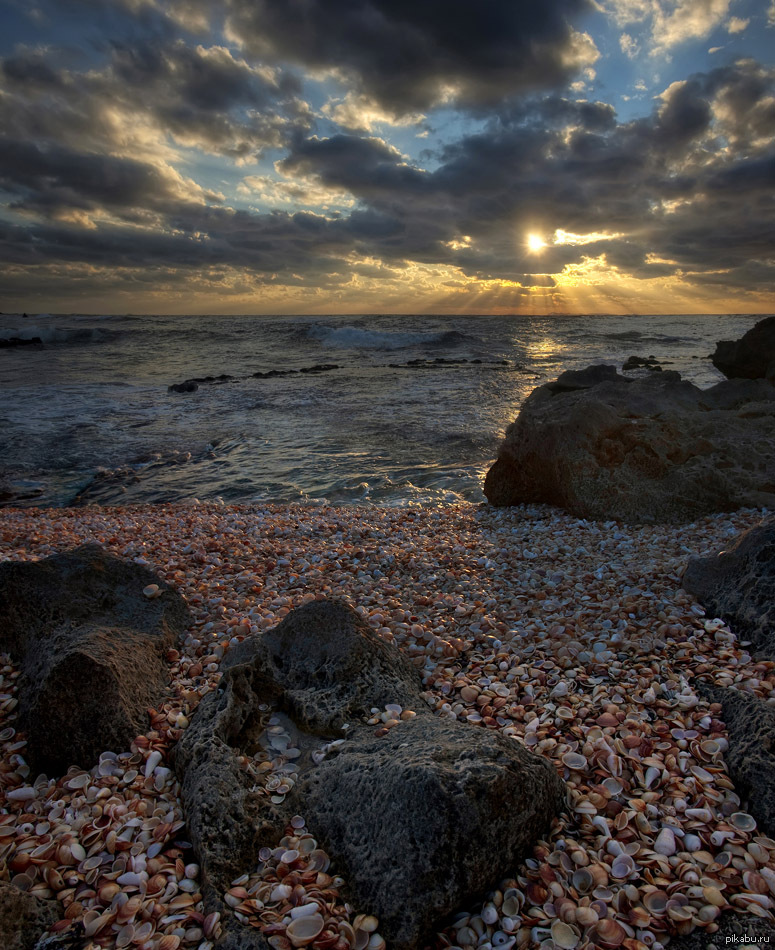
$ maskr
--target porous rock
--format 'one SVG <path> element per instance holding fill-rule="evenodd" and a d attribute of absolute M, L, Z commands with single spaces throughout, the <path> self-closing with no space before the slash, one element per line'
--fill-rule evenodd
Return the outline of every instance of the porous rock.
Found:
<path fill-rule="evenodd" d="M 775 657 L 775 517 L 769 517 L 760 524 L 741 534 L 729 548 L 714 556 L 691 558 L 683 575 L 682 586 L 697 598 L 707 611 L 727 621 L 738 637 L 751 641 L 757 649 L 771 657 Z"/>
<path fill-rule="evenodd" d="M 222 900 L 230 881 L 253 866 L 258 848 L 276 844 L 290 816 L 299 812 L 347 881 L 349 901 L 360 910 L 380 917 L 380 932 L 396 950 L 416 946 L 440 918 L 497 883 L 563 806 L 564 786 L 549 762 L 495 733 L 435 717 L 422 698 L 418 669 L 399 651 L 381 639 L 344 603 L 317 601 L 291 612 L 275 629 L 241 643 L 226 655 L 220 689 L 204 698 L 174 753 L 191 840 L 199 856 L 206 909 L 223 913 L 223 947 L 247 947 L 245 931 Z M 270 709 L 282 717 L 300 751 L 298 782 L 282 803 L 271 803 L 239 765 L 239 756 L 255 747 Z M 417 713 L 379 737 L 365 722 L 371 708 L 396 703 Z M 346 738 L 317 766 L 310 756 L 324 739 Z"/>
<path fill-rule="evenodd" d="M 699 689 L 705 697 L 722 705 L 721 717 L 726 725 L 729 738 L 729 746 L 724 755 L 725 762 L 745 809 L 756 819 L 759 832 L 771 836 L 775 833 L 775 751 L 772 746 L 775 733 L 775 708 L 754 695 L 732 688 L 702 684 Z"/>
<path fill-rule="evenodd" d="M 729 378 L 746 378 L 750 379 L 767 378 L 775 382 L 775 315 L 763 319 L 736 341 L 719 341 L 711 358 L 713 364 Z"/>
<path fill-rule="evenodd" d="M 180 595 L 146 567 L 106 554 L 98 545 L 87 545 L 37 562 L 6 562 L 0 565 L 0 648 L 20 664 L 23 676 L 19 691 L 19 723 L 29 736 L 25 756 L 32 769 L 58 775 L 72 765 L 90 768 L 104 750 L 126 750 L 134 737 L 148 728 L 148 710 L 163 698 L 169 681 L 165 653 L 189 622 L 189 613 Z M 142 591 L 156 584 L 159 596 L 147 597 Z"/>
<path fill-rule="evenodd" d="M 617 373 L 613 366 L 596 366 L 569 372 L 531 392 L 515 422 L 509 426 L 496 461 L 487 474 L 483 491 L 494 506 L 542 503 L 556 505 L 579 517 L 635 523 L 683 523 L 714 512 L 775 505 L 775 388 L 764 380 L 727 380 L 703 391 L 670 370 L 634 380 Z"/>
<path fill-rule="evenodd" d="M 5 950 L 33 950 L 41 936 L 61 917 L 61 907 L 57 902 L 38 898 L 10 884 L 0 882 L 0 946 Z"/>
<path fill-rule="evenodd" d="M 353 742 L 348 750 L 322 762 L 317 769 L 306 774 L 296 789 L 309 825 L 327 843 L 329 855 L 346 870 L 355 903 L 379 917 L 380 931 L 393 947 L 415 947 L 442 917 L 482 894 L 520 861 L 529 845 L 541 835 L 562 805 L 562 784 L 550 764 L 520 745 L 490 731 L 438 718 L 430 713 L 399 724 L 382 737 L 366 736 Z"/>
<path fill-rule="evenodd" d="M 751 915 L 741 915 L 730 911 L 721 915 L 717 922 L 719 928 L 711 934 L 699 927 L 692 933 L 686 936 L 670 937 L 668 946 L 670 950 L 723 950 L 731 945 L 741 945 L 753 950 L 771 945 L 775 940 L 775 926 L 771 920 Z"/>

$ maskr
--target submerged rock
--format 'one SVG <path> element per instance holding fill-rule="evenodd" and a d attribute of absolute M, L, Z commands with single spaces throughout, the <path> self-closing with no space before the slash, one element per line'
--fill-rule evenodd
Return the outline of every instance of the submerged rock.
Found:
<path fill-rule="evenodd" d="M 223 892 L 235 877 L 254 866 L 258 848 L 275 844 L 293 813 L 303 814 L 310 831 L 332 857 L 348 885 L 348 900 L 361 911 L 378 916 L 380 934 L 396 949 L 416 947 L 444 915 L 482 894 L 509 871 L 563 805 L 564 786 L 549 762 L 494 732 L 436 717 L 424 703 L 418 670 L 404 655 L 378 637 L 348 606 L 337 602 L 315 602 L 290 613 L 277 628 L 244 642 L 227 655 L 219 691 L 205 696 L 174 754 L 191 838 L 201 862 L 206 908 L 224 913 L 224 947 L 241 946 L 245 929 L 223 904 Z M 270 714 L 292 740 L 297 774 L 292 789 L 272 801 L 243 765 L 264 742 L 271 746 Z M 372 708 L 390 704 L 415 714 L 384 730 L 365 723 Z"/>
<path fill-rule="evenodd" d="M 757 649 L 775 659 L 775 517 L 771 517 L 740 535 L 731 547 L 715 556 L 691 558 L 682 578 L 682 587 L 697 598 L 710 613 L 727 621 L 739 637 L 752 641 Z"/>
<path fill-rule="evenodd" d="M 5 950 L 34 950 L 38 941 L 60 917 L 62 911 L 58 902 L 40 899 L 8 883 L 0 882 L 0 946 Z"/>
<path fill-rule="evenodd" d="M 180 595 L 148 568 L 108 555 L 98 545 L 89 545 L 36 562 L 7 562 L 0 565 L 0 649 L 8 652 L 21 667 L 23 678 L 19 693 L 19 723 L 29 736 L 25 756 L 33 771 L 61 774 L 70 764 L 90 768 L 104 750 L 125 750 L 135 736 L 148 728 L 148 708 L 159 703 L 167 688 L 168 675 L 165 654 L 191 617 Z"/>
<path fill-rule="evenodd" d="M 483 491 L 491 503 L 498 506 L 537 503 L 553 504 L 581 517 L 637 523 L 681 523 L 715 512 L 775 505 L 775 388 L 765 381 L 724 381 L 704 391 L 669 370 L 634 380 L 619 374 L 610 366 L 595 366 L 579 371 L 570 371 L 531 392 L 516 420 L 508 428 L 497 459 L 487 474 Z"/>
<path fill-rule="evenodd" d="M 655 371 L 661 371 L 662 367 L 660 361 L 653 356 L 643 357 L 636 355 L 631 355 L 625 362 L 622 367 L 622 371 L 628 371 L 643 368 Z"/>
<path fill-rule="evenodd" d="M 737 341 L 719 341 L 711 358 L 713 364 L 729 378 L 745 378 L 749 379 L 768 378 L 775 383 L 775 316 L 770 316 L 760 321 Z"/>

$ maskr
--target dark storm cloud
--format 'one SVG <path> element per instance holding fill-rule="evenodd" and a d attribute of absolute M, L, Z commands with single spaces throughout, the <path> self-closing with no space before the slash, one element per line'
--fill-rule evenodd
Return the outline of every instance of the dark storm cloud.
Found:
<path fill-rule="evenodd" d="M 281 147 L 292 134 L 310 128 L 311 119 L 307 105 L 301 100 L 299 80 L 287 71 L 251 66 L 222 47 L 189 46 L 180 39 L 162 42 L 154 35 L 131 45 L 114 40 L 106 50 L 107 61 L 88 69 L 52 69 L 42 64 L 42 53 L 24 49 L 3 60 L 1 77 L 6 95 L 0 95 L 0 119 L 6 135 L 67 144 L 96 152 L 113 151 L 124 122 L 106 123 L 106 114 L 122 113 L 148 128 L 155 128 L 162 141 L 170 134 L 182 144 L 239 159 L 257 156 L 265 149 Z M 49 51 L 48 59 L 56 59 L 57 51 Z"/>
<path fill-rule="evenodd" d="M 82 211 L 140 209 L 170 213 L 185 196 L 181 181 L 154 166 L 128 159 L 78 153 L 61 147 L 42 148 L 34 143 L 0 139 L 0 187 L 10 195 L 12 209 L 35 210 L 47 214 L 69 209 Z M 211 202 L 219 199 L 213 193 L 206 193 L 202 196 Z"/>
<path fill-rule="evenodd" d="M 609 105 L 574 101 L 552 97 L 504 110 L 481 132 L 452 143 L 441 152 L 437 169 L 425 173 L 406 163 L 400 154 L 377 140 L 346 136 L 296 141 L 283 166 L 350 192 L 374 208 L 396 215 L 405 225 L 401 251 L 410 259 L 459 265 L 470 276 L 506 278 L 520 266 L 526 230 L 600 233 L 600 238 L 551 246 L 542 253 L 540 263 L 550 273 L 584 257 L 605 254 L 609 262 L 637 276 L 648 277 L 685 268 L 734 271 L 753 258 L 771 258 L 775 239 L 775 161 L 771 134 L 775 72 L 748 61 L 670 86 L 649 118 L 618 125 Z M 469 235 L 473 246 L 461 247 L 460 235 Z M 740 123 L 739 116 L 756 117 L 757 122 Z M 720 151 L 719 138 L 735 144 Z"/>
<path fill-rule="evenodd" d="M 563 82 L 594 54 L 590 44 L 581 42 L 569 24 L 592 7 L 588 0 L 543 0 L 539 3 L 520 0 L 404 0 L 229 0 L 229 31 L 256 54 L 319 69 L 336 68 L 362 90 L 387 107 L 398 112 L 430 107 L 452 89 L 455 101 L 469 104 L 496 101 L 517 92 Z"/>

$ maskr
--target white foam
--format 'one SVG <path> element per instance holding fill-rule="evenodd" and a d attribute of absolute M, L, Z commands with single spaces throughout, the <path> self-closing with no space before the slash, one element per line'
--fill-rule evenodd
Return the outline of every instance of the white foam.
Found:
<path fill-rule="evenodd" d="M 326 346 L 332 347 L 394 350 L 415 345 L 441 342 L 445 335 L 445 332 L 419 332 L 375 331 L 352 326 L 332 327 L 321 325 L 313 325 L 308 331 L 308 335 Z"/>

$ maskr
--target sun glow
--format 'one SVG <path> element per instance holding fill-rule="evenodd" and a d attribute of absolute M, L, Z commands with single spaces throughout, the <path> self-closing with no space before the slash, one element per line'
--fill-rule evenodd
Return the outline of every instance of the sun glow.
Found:
<path fill-rule="evenodd" d="M 527 246 L 530 252 L 535 253 L 539 252 L 548 246 L 539 234 L 532 233 L 527 236 Z"/>

